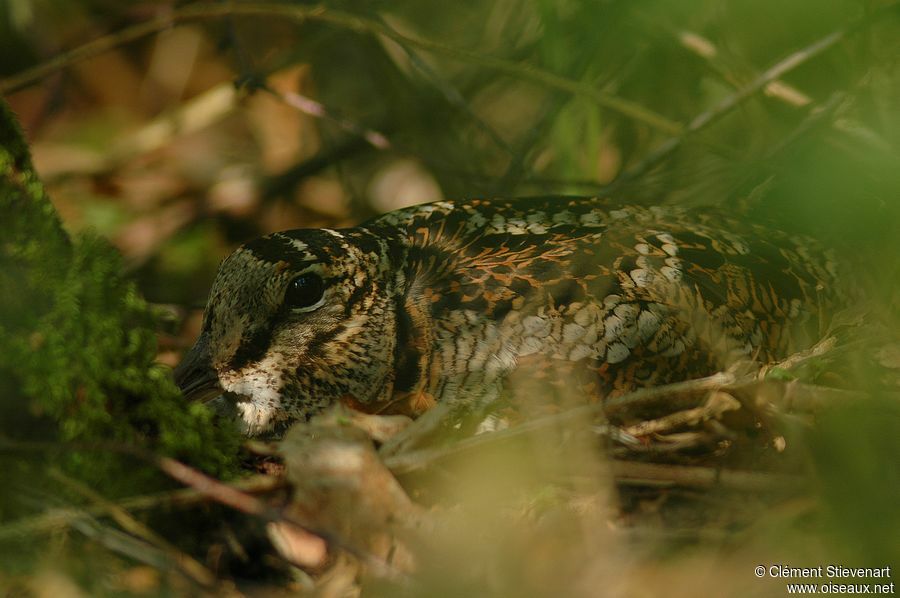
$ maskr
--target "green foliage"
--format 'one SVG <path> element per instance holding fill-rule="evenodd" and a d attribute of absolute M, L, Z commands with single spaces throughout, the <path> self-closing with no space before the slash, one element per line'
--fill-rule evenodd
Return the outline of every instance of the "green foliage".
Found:
<path fill-rule="evenodd" d="M 895 399 L 886 397 L 855 405 L 848 405 L 828 411 L 821 418 L 816 429 L 810 433 L 810 445 L 821 489 L 828 524 L 825 528 L 834 539 L 833 546 L 839 547 L 841 556 L 855 563 L 900 563 L 900 511 L 896 508 L 900 497 L 900 468 L 896 459 L 900 451 L 900 406 Z"/>
<path fill-rule="evenodd" d="M 155 363 L 157 315 L 137 293 L 134 285 L 123 277 L 121 258 L 106 241 L 88 234 L 70 243 L 33 170 L 21 133 L 5 105 L 0 124 L 0 212 L 13 216 L 3 219 L 0 252 L 0 352 L 4 357 L 0 365 L 0 430 L 7 439 L 75 442 L 85 444 L 108 442 L 142 447 L 163 455 L 174 456 L 219 475 L 230 471 L 237 446 L 237 434 L 227 426 L 218 426 L 203 406 L 186 404 L 164 368 Z M 74 464 L 82 477 L 87 476 L 116 493 L 141 491 L 135 477 L 156 476 L 149 467 L 134 468 L 134 457 L 86 451 L 70 453 L 59 464 Z M 127 468 L 136 474 L 123 476 Z"/>
<path fill-rule="evenodd" d="M 797 377 L 787 370 L 782 368 L 774 367 L 769 370 L 766 375 L 766 378 L 772 380 L 787 381 L 796 379 Z"/>

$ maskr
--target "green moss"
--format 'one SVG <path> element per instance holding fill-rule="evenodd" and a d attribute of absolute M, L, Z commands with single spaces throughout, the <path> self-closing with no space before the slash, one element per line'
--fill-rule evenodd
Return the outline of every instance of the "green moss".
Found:
<path fill-rule="evenodd" d="M 167 370 L 154 362 L 156 351 L 155 331 L 159 317 L 139 295 L 133 283 L 122 276 L 122 262 L 116 250 L 100 237 L 86 235 L 70 240 L 33 169 L 22 134 L 9 109 L 0 102 L 0 213 L 5 214 L 0 224 L 0 363 L 0 433 L 11 439 L 87 443 L 110 442 L 139 446 L 159 454 L 177 457 L 219 476 L 231 472 L 239 440 L 230 426 L 217 426 L 206 409 L 185 403 Z M 140 485 L 159 476 L 149 467 L 135 467 L 134 457 L 85 451 L 63 453 L 58 463 L 119 494 L 147 491 Z"/>

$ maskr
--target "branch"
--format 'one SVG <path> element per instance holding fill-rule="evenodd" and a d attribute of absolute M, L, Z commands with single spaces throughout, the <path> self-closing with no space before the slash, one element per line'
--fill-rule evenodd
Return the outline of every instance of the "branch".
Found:
<path fill-rule="evenodd" d="M 53 468 L 48 472 L 51 477 L 76 493 L 85 497 L 113 519 L 123 530 L 150 544 L 166 554 L 171 561 L 176 564 L 177 570 L 183 575 L 200 586 L 207 588 L 214 588 L 218 585 L 216 576 L 208 569 L 191 556 L 185 553 L 143 524 L 132 517 L 130 513 L 120 505 L 113 503 L 89 487 Z"/>
<path fill-rule="evenodd" d="M 831 33 L 777 62 L 757 77 L 747 85 L 728 96 L 717 105 L 698 115 L 677 135 L 664 142 L 637 164 L 619 177 L 618 182 L 633 180 L 646 172 L 676 150 L 688 138 L 701 131 L 791 71 L 829 50 L 851 34 L 875 21 L 877 17 L 900 8 L 900 2 L 895 2 L 879 9 L 847 26 Z"/>
<path fill-rule="evenodd" d="M 51 509 L 37 516 L 20 519 L 0 527 L 0 542 L 19 536 L 49 533 L 72 525 L 77 521 L 89 519 L 93 516 L 103 514 L 106 510 L 98 506 L 90 506 L 82 509 L 66 508 Z M 178 490 L 162 493 L 138 496 L 120 501 L 116 506 L 129 511 L 142 511 L 170 505 L 179 505 L 186 506 L 208 501 L 209 497 L 192 488 L 183 488 Z M 231 486 L 239 491 L 252 494 L 267 492 L 278 488 L 283 485 L 283 481 L 270 475 L 261 474 L 234 482 Z"/>
<path fill-rule="evenodd" d="M 676 486 L 696 488 L 705 488 L 720 487 L 738 491 L 768 491 L 799 487 L 804 479 L 798 477 L 761 472 L 714 468 L 613 460 L 611 466 L 615 477 L 618 483 L 661 486 Z"/>
<path fill-rule="evenodd" d="M 733 374 L 719 373 L 708 377 L 651 388 L 643 389 L 599 403 L 575 408 L 556 414 L 535 419 L 504 430 L 474 436 L 445 447 L 401 452 L 400 454 L 384 456 L 384 464 L 396 474 L 404 474 L 422 469 L 437 461 L 487 445 L 528 435 L 537 431 L 573 422 L 586 422 L 595 416 L 626 407 L 643 406 L 674 395 L 719 389 L 733 383 L 735 379 Z"/>
<path fill-rule="evenodd" d="M 489 445 L 525 436 L 537 431 L 574 422 L 586 422 L 597 416 L 610 414 L 625 409 L 643 409 L 664 401 L 671 402 L 673 397 L 686 396 L 722 390 L 739 391 L 759 391 L 778 383 L 761 380 L 765 372 L 770 370 L 763 368 L 753 370 L 746 364 L 738 363 L 729 370 L 701 378 L 638 390 L 594 404 L 575 408 L 556 414 L 535 419 L 504 430 L 474 436 L 447 446 L 417 450 L 402 450 L 398 442 L 387 443 L 382 447 L 381 456 L 386 466 L 397 475 L 406 474 L 424 469 L 441 460 Z M 815 411 L 837 399 L 857 400 L 866 395 L 793 382 L 781 385 L 782 395 L 778 406 L 770 396 L 762 396 L 755 402 L 771 406 L 775 415 L 786 410 Z M 735 409 L 737 401 L 732 396 L 723 394 L 717 398 L 713 395 L 705 405 L 614 432 L 626 440 L 637 435 L 669 429 L 689 421 L 717 418 L 722 412 Z M 835 348 L 835 338 L 827 337 L 811 348 L 787 357 L 776 365 L 785 369 L 797 367 L 811 359 L 819 358 Z M 439 426 L 440 421 L 429 421 L 426 431 L 416 430 L 418 422 L 405 430 L 405 434 L 427 435 Z M 427 412 L 441 418 L 440 407 Z M 611 435 L 603 426 L 600 431 Z M 822 393 L 830 399 L 821 399 Z"/>
<path fill-rule="evenodd" d="M 366 565 L 378 576 L 396 581 L 404 581 L 406 577 L 385 561 L 369 553 L 349 544 L 332 532 L 315 528 L 277 510 L 261 500 L 213 478 L 172 458 L 160 456 L 138 447 L 112 443 L 60 443 L 25 441 L 18 441 L 0 436 L 0 450 L 33 452 L 80 451 L 90 451 L 111 452 L 128 455 L 149 462 L 173 479 L 192 488 L 200 494 L 227 506 L 270 523 L 281 523 L 293 526 L 305 533 L 319 537 L 329 545 L 349 553 Z M 76 518 L 72 524 L 85 522 Z"/>
<path fill-rule="evenodd" d="M 137 40 L 184 22 L 231 16 L 265 16 L 299 21 L 314 20 L 328 23 L 350 30 L 380 35 L 397 43 L 498 72 L 519 79 L 587 98 L 601 106 L 669 134 L 680 134 L 682 126 L 638 104 L 601 91 L 588 84 L 566 78 L 533 66 L 484 55 L 478 52 L 446 45 L 433 41 L 408 37 L 375 20 L 341 11 L 327 9 L 320 6 L 304 6 L 268 3 L 246 3 L 224 2 L 219 4 L 194 4 L 177 8 L 150 20 L 99 38 L 0 82 L 0 95 L 19 90 L 71 65 L 98 55 L 129 42 Z"/>

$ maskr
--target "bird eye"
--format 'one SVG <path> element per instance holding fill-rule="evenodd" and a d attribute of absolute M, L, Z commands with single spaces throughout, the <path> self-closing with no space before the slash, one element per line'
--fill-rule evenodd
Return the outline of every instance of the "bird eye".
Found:
<path fill-rule="evenodd" d="M 305 308 L 313 306 L 320 302 L 324 293 L 325 285 L 321 277 L 313 273 L 307 273 L 294 278 L 289 284 L 285 293 L 285 302 L 289 307 L 296 308 Z"/>

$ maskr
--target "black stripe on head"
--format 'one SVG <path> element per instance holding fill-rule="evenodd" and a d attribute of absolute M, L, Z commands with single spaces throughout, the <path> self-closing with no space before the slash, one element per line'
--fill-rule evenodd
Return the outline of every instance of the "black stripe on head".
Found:
<path fill-rule="evenodd" d="M 255 330 L 247 336 L 243 336 L 236 352 L 229 362 L 228 367 L 233 370 L 238 370 L 252 363 L 257 362 L 263 358 L 268 349 L 271 338 L 270 335 L 270 328 L 267 326 Z"/>
<path fill-rule="evenodd" d="M 204 313 L 201 330 L 201 334 L 205 333 L 209 334 L 213 328 L 217 317 L 214 310 L 211 305 L 208 305 Z"/>
<path fill-rule="evenodd" d="M 333 234 L 320 229 L 296 229 L 283 232 L 278 234 L 286 240 L 284 241 L 294 247 L 290 240 L 296 240 L 301 242 L 306 245 L 306 251 L 314 257 L 317 262 L 332 262 L 337 258 L 342 257 L 346 252 L 342 239 L 334 236 Z"/>
<path fill-rule="evenodd" d="M 366 231 L 354 231 L 349 234 L 349 239 L 362 253 L 377 255 L 381 255 L 383 251 L 382 246 L 375 235 Z"/>
<path fill-rule="evenodd" d="M 256 239 L 244 245 L 243 249 L 250 252 L 259 260 L 273 264 L 282 261 L 288 262 L 292 265 L 306 260 L 306 252 L 297 248 L 290 238 L 283 234 L 280 233 Z"/>
<path fill-rule="evenodd" d="M 242 338 L 237 350 L 229 363 L 230 368 L 236 370 L 261 360 L 268 351 L 277 323 L 286 320 L 292 309 L 287 305 L 282 304 L 276 312 L 269 317 L 265 325 L 258 328 Z M 306 349 L 307 355 L 314 358 L 322 355 L 322 348 L 336 336 L 339 330 L 318 332 L 309 342 Z"/>

